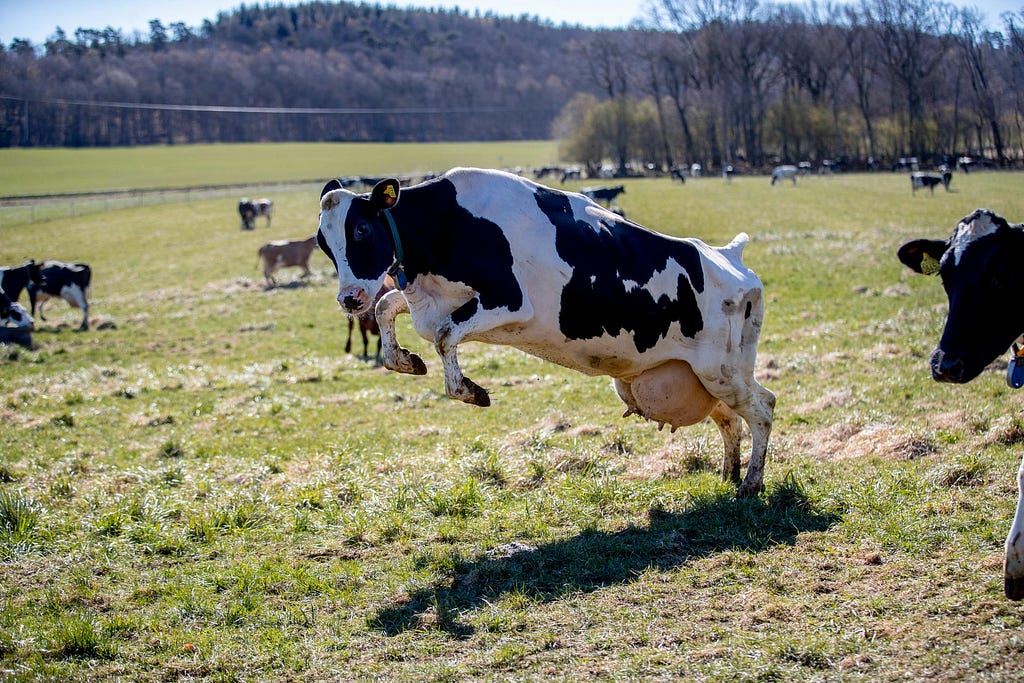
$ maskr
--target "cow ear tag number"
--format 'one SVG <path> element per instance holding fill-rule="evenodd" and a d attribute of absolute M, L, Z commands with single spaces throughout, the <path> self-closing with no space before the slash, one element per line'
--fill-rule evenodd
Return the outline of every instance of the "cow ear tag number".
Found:
<path fill-rule="evenodd" d="M 939 261 L 929 254 L 925 252 L 922 256 L 920 266 L 922 274 L 929 275 L 933 275 L 939 272 L 940 268 Z"/>
<path fill-rule="evenodd" d="M 1006 380 L 1009 387 L 1014 389 L 1018 389 L 1024 386 L 1024 348 L 1020 347 L 1015 343 L 1012 348 L 1013 354 L 1008 364 Z"/>

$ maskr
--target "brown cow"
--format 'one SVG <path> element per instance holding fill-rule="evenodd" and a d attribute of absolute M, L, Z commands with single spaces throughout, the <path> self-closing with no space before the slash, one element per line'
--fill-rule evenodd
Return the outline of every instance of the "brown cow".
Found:
<path fill-rule="evenodd" d="M 300 277 L 310 276 L 309 261 L 312 252 L 317 246 L 316 236 L 302 240 L 281 240 L 271 242 L 260 247 L 258 253 L 263 266 L 263 272 L 269 288 L 277 285 L 272 273 L 281 268 L 288 267 L 300 267 L 304 270 Z"/>
<path fill-rule="evenodd" d="M 395 284 L 390 276 L 386 276 L 382 287 L 376 296 L 372 307 L 364 314 L 357 316 L 350 316 L 348 323 L 348 336 L 345 347 L 345 353 L 351 353 L 352 337 L 355 321 L 358 320 L 364 348 L 363 358 L 368 358 L 368 333 L 379 336 L 375 358 L 378 364 L 382 363 L 380 332 L 376 319 L 374 311 L 376 304 L 386 293 L 395 289 Z"/>

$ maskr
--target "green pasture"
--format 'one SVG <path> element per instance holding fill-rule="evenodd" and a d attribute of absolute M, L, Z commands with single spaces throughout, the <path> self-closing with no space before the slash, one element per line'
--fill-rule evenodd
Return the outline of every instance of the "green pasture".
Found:
<path fill-rule="evenodd" d="M 662 680 L 1003 681 L 1024 679 L 1024 607 L 1002 596 L 1002 546 L 1016 503 L 1015 473 L 1022 453 L 1024 396 L 1005 387 L 1002 360 L 968 387 L 942 386 L 931 381 L 926 362 L 944 321 L 944 298 L 937 279 L 911 275 L 895 260 L 895 249 L 910 237 L 947 237 L 958 219 L 981 205 L 1024 221 L 1024 176 L 1014 173 L 955 175 L 951 192 L 912 195 L 907 177 L 888 174 L 801 178 L 795 186 L 770 187 L 767 178 L 629 180 L 619 203 L 630 218 L 661 231 L 722 245 L 742 230 L 752 235 L 744 260 L 763 277 L 768 298 L 757 374 L 779 397 L 762 496 L 740 502 L 720 479 L 721 443 L 709 423 L 670 433 L 635 417 L 626 419 L 608 380 L 576 374 L 509 349 L 468 343 L 460 352 L 465 374 L 491 391 L 492 407 L 483 409 L 448 400 L 434 351 L 400 318 L 399 337 L 428 362 L 427 377 L 397 375 L 343 349 L 346 329 L 329 260 L 317 253 L 311 279 L 283 270 L 278 289 L 265 289 L 255 254 L 265 240 L 306 236 L 316 228 L 317 186 L 274 193 L 274 226 L 239 231 L 235 194 L 0 227 L 0 263 L 14 265 L 29 257 L 87 261 L 93 266 L 92 331 L 77 333 L 78 312 L 52 300 L 34 334 L 35 348 L 0 347 L 0 679 L 14 681 Z M 379 147 L 365 158 L 341 145 L 278 146 L 262 176 L 220 169 L 193 184 L 293 181 L 465 165 L 535 165 L 554 161 L 553 147 L 502 153 L 455 146 Z M 5 195 L 39 193 L 30 176 L 61 178 L 61 191 L 130 187 L 133 178 L 111 170 L 129 150 L 108 150 L 78 170 L 53 168 L 26 152 L 23 187 L 1 153 Z M 188 184 L 185 159 L 208 150 L 167 148 L 178 154 L 159 181 L 136 175 L 145 187 Z"/>

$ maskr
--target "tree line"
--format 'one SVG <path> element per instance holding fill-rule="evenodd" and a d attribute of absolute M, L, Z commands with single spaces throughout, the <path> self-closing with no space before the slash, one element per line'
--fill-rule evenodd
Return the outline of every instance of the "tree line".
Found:
<path fill-rule="evenodd" d="M 521 17 L 364 4 L 313 2 L 296 5 L 243 5 L 195 27 L 151 21 L 148 35 L 125 36 L 113 29 L 57 30 L 41 47 L 19 39 L 0 49 L 0 146 L 95 146 L 208 142 L 562 139 L 564 159 L 594 167 L 609 159 L 621 172 L 636 164 L 666 167 L 697 162 L 712 170 L 729 164 L 760 167 L 781 161 L 837 159 L 857 166 L 883 166 L 901 157 L 917 157 L 925 164 L 965 154 L 1000 165 L 1021 163 L 1024 151 L 1024 12 L 1002 16 L 997 30 L 987 26 L 979 13 L 935 0 L 860 0 L 855 3 L 776 4 L 757 0 L 655 0 L 646 19 L 622 30 L 595 30 Z"/>

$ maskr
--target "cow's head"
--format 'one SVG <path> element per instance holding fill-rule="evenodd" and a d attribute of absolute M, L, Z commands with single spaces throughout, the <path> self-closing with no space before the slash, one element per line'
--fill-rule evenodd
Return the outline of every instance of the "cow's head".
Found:
<path fill-rule="evenodd" d="M 339 181 L 333 180 L 327 183 L 321 194 L 320 217 L 317 239 L 319 246 L 334 264 L 339 276 L 339 291 L 337 299 L 345 312 L 351 315 L 362 315 L 373 305 L 375 295 L 381 288 L 388 270 L 395 258 L 395 242 L 383 211 L 397 205 L 400 191 L 399 182 L 393 178 L 378 182 L 369 195 L 357 195 L 344 189 Z"/>
<path fill-rule="evenodd" d="M 906 243 L 898 251 L 899 259 L 915 272 L 940 276 L 949 301 L 949 309 L 942 337 L 931 357 L 932 378 L 943 382 L 966 383 L 978 376 L 986 366 L 1007 350 L 1024 329 L 1024 314 L 1017 307 L 1017 297 L 1024 293 L 1024 226 L 1012 225 L 991 211 L 981 208 L 960 221 L 952 237 L 946 241 L 921 239 Z"/>
<path fill-rule="evenodd" d="M 33 326 L 33 319 L 25 308 L 20 303 L 11 301 L 6 295 L 0 292 L 0 327 L 29 328 Z"/>

